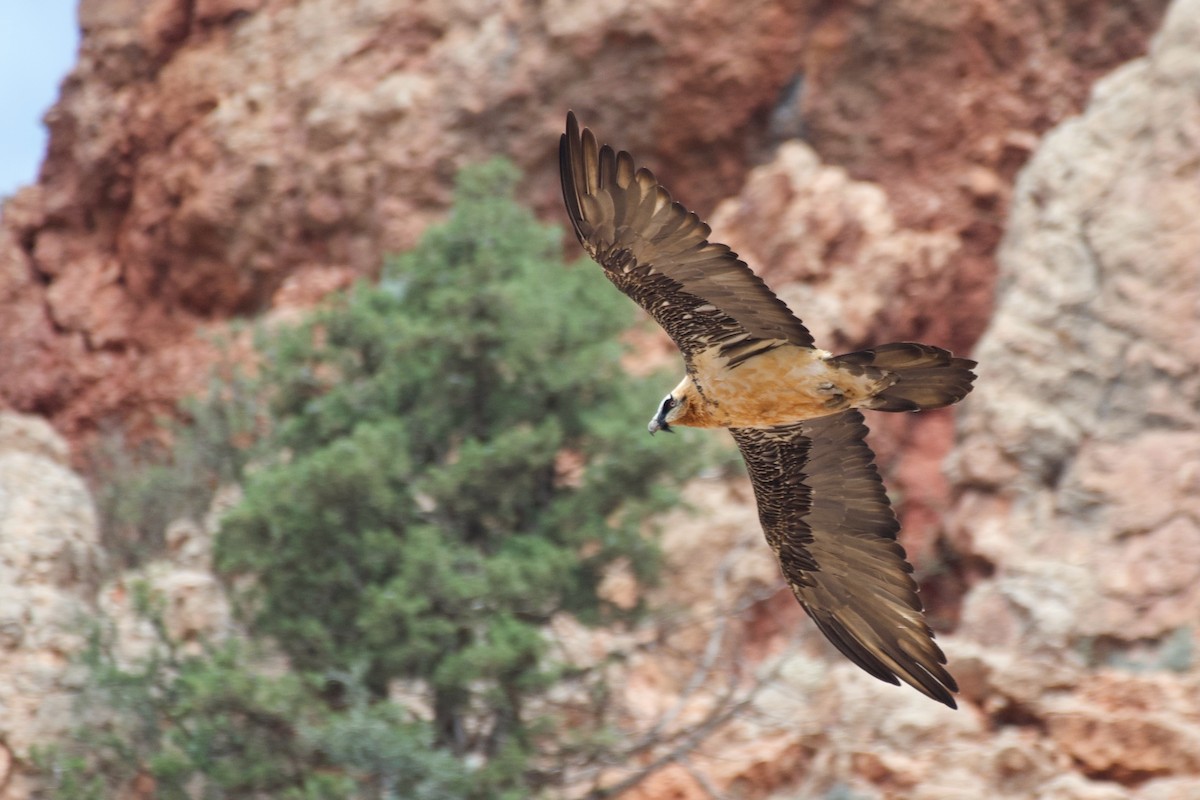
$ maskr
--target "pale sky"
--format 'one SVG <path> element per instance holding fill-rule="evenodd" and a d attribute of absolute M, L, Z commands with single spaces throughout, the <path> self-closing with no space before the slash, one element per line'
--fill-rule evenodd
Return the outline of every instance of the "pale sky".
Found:
<path fill-rule="evenodd" d="M 10 195 L 19 187 L 34 182 L 45 152 L 47 132 L 41 118 L 58 97 L 59 85 L 75 62 L 79 38 L 76 14 L 77 0 L 0 0 L 0 197 Z"/>

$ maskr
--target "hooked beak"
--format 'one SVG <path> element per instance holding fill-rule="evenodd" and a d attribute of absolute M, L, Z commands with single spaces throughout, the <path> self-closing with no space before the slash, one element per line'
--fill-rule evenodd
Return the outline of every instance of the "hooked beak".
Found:
<path fill-rule="evenodd" d="M 652 435 L 660 430 L 670 433 L 674 433 L 673 429 L 660 415 L 653 417 L 648 426 L 648 432 Z"/>

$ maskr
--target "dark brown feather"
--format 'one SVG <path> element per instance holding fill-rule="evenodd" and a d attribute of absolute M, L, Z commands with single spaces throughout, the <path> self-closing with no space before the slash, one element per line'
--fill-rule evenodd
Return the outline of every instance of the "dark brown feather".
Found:
<path fill-rule="evenodd" d="M 971 370 L 977 365 L 973 360 L 953 356 L 949 351 L 929 345 L 909 342 L 887 344 L 834 357 L 831 362 L 845 369 L 859 373 L 877 375 L 890 381 L 863 407 L 883 411 L 912 411 L 939 408 L 958 402 L 969 393 L 976 376 Z"/>
<path fill-rule="evenodd" d="M 573 113 L 568 114 L 565 132 L 560 141 L 560 169 L 564 201 L 576 235 L 586 251 L 602 266 L 609 279 L 647 311 L 669 334 L 686 357 L 714 345 L 738 345 L 748 339 L 784 341 L 811 348 L 813 341 L 806 328 L 753 272 L 725 245 L 708 241 L 709 227 L 670 196 L 647 169 L 637 169 L 630 153 L 599 145 L 590 130 L 580 129 Z"/>
<path fill-rule="evenodd" d="M 854 410 L 770 429 L 731 429 L 749 470 L 763 529 L 798 600 L 833 646 L 868 673 L 893 685 L 902 680 L 932 698 L 954 708 L 955 681 L 944 667 L 946 660 L 924 619 L 916 585 L 902 547 L 895 539 L 899 528 L 865 438 L 867 430 L 860 412 Z"/>

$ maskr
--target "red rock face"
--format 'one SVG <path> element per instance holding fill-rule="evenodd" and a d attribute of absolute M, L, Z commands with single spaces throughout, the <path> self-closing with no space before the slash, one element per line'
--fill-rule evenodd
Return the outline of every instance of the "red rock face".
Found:
<path fill-rule="evenodd" d="M 10 406 L 49 415 L 68 436 L 79 436 L 107 418 L 146 423 L 199 384 L 211 355 L 196 331 L 268 308 L 289 276 L 299 271 L 324 288 L 315 271 L 373 275 L 385 254 L 405 248 L 445 209 L 457 167 L 494 153 L 509 154 L 528 172 L 529 197 L 551 218 L 560 218 L 552 153 L 564 110 L 574 106 L 586 122 L 653 164 L 679 197 L 703 213 L 738 189 L 751 162 L 765 159 L 780 138 L 808 136 L 820 157 L 886 189 L 901 227 L 949 232 L 960 248 L 952 263 L 909 286 L 906 296 L 930 303 L 891 302 L 882 321 L 898 338 L 923 337 L 964 350 L 980 334 L 990 300 L 991 259 L 1014 173 L 1043 129 L 1078 109 L 1092 77 L 1139 52 L 1161 14 L 1162 0 L 1120 4 L 1077 2 L 1053 11 L 1031 4 L 905 2 L 838 7 L 812 2 L 685 2 L 533 7 L 482 2 L 395 8 L 278 0 L 159 0 L 146 4 L 83 0 L 81 58 L 48 117 L 52 140 L 39 183 L 8 202 L 0 243 L 0 299 L 4 304 L 0 384 Z M 837 248 L 855 247 L 849 230 L 833 238 Z M 787 261 L 770 266 L 779 281 L 789 277 Z"/>

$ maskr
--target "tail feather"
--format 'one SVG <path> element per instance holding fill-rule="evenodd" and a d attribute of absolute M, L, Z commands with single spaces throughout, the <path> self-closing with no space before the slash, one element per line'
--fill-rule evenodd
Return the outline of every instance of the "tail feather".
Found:
<path fill-rule="evenodd" d="M 905 342 L 882 345 L 869 349 L 838 356 L 831 360 L 851 369 L 860 368 L 866 371 L 879 371 L 886 380 L 876 395 L 860 406 L 864 408 L 885 411 L 911 411 L 944 407 L 959 401 L 969 393 L 976 375 L 970 370 L 977 364 L 972 360 L 955 357 L 949 351 L 929 345 Z"/>

